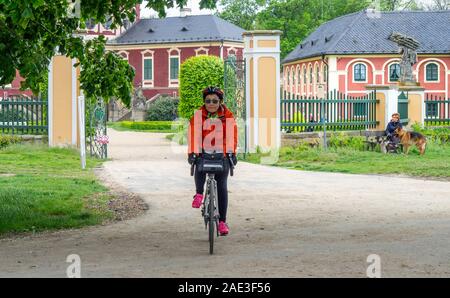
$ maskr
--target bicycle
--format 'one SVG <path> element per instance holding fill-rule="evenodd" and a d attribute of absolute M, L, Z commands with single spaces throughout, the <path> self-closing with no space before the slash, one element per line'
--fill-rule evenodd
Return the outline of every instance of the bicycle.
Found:
<path fill-rule="evenodd" d="M 196 162 L 191 165 L 191 176 L 194 176 L 194 165 L 199 170 L 198 166 L 200 165 L 202 172 L 206 173 L 207 177 L 206 183 L 205 198 L 202 205 L 201 212 L 205 225 L 205 230 L 209 228 L 208 232 L 209 242 L 209 248 L 210 254 L 213 254 L 214 248 L 214 235 L 216 229 L 216 236 L 219 237 L 219 229 L 218 229 L 220 213 L 219 212 L 217 186 L 217 182 L 215 179 L 215 174 L 223 172 L 225 159 L 223 157 L 223 153 L 213 153 L 211 154 L 202 154 L 202 157 L 198 161 L 199 165 Z M 227 154 L 227 159 L 230 164 L 230 176 L 233 176 L 234 164 L 232 160 L 231 154 Z"/>

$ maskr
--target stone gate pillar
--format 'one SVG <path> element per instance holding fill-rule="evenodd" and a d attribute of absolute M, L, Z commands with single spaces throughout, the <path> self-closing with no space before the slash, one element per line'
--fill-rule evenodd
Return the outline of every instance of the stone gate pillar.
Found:
<path fill-rule="evenodd" d="M 280 39 L 281 31 L 271 31 L 259 30 L 257 31 L 249 31 L 243 33 L 244 45 L 244 57 L 246 60 L 246 102 L 247 144 L 249 152 L 255 152 L 258 146 L 264 151 L 272 149 L 278 149 L 281 144 L 280 116 Z"/>
<path fill-rule="evenodd" d="M 79 81 L 79 68 L 72 67 L 77 61 L 64 56 L 57 55 L 52 58 L 49 68 L 48 89 L 48 132 L 49 146 L 74 146 L 79 147 L 78 108 L 78 104 L 77 99 L 80 94 Z"/>

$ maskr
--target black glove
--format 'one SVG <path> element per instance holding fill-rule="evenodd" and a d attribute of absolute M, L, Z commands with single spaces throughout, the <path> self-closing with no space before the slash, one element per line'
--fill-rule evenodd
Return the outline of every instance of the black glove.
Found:
<path fill-rule="evenodd" d="M 231 154 L 231 159 L 234 165 L 236 165 L 238 161 L 237 162 L 237 158 L 235 154 Z"/>
<path fill-rule="evenodd" d="M 192 165 L 196 162 L 197 157 L 195 153 L 190 153 L 188 157 L 188 162 L 191 166 Z"/>

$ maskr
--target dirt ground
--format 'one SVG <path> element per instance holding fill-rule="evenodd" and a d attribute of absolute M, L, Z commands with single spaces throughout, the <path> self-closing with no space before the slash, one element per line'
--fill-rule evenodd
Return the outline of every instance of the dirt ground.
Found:
<path fill-rule="evenodd" d="M 450 182 L 372 175 L 353 175 L 333 173 L 306 172 L 240 162 L 233 177 L 229 178 L 229 206 L 228 219 L 231 235 L 217 239 L 215 254 L 209 256 L 207 235 L 198 209 L 190 207 L 195 188 L 186 160 L 185 147 L 173 145 L 160 134 L 133 132 L 120 132 L 109 129 L 110 141 L 109 153 L 113 160 L 106 163 L 99 174 L 104 181 L 142 197 L 149 209 L 142 215 L 129 220 L 107 225 L 73 230 L 52 232 L 0 240 L 0 277 L 66 277 L 67 255 L 77 254 L 81 257 L 81 277 L 366 277 L 367 257 L 374 253 L 381 257 L 381 277 L 450 277 Z"/>

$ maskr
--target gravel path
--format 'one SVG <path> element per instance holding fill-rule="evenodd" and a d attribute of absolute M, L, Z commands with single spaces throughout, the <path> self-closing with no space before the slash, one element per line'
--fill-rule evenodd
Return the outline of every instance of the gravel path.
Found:
<path fill-rule="evenodd" d="M 40 234 L 33 236 L 0 240 L 0 277 L 65 277 L 67 265 L 66 256 L 77 253 L 81 258 L 81 277 L 365 277 L 368 264 L 366 260 L 371 253 L 381 256 L 382 277 L 450 277 L 450 182 L 367 175 L 352 175 L 332 173 L 306 172 L 239 162 L 234 176 L 229 179 L 230 200 L 229 211 L 230 236 L 217 239 L 215 255 L 209 256 L 207 237 L 199 211 L 190 207 L 194 186 L 183 146 L 173 146 L 160 134 L 110 131 L 110 143 L 109 153 L 113 160 L 105 163 L 101 178 L 143 197 L 149 208 L 145 214 L 130 220 L 104 226 Z"/>

